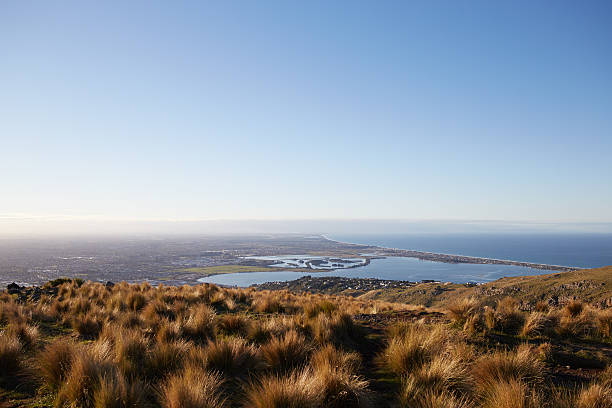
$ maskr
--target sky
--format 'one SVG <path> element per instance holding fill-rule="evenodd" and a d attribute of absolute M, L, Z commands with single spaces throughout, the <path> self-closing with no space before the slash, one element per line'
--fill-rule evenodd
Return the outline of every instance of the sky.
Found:
<path fill-rule="evenodd" d="M 113 223 L 127 227 L 135 222 L 197 222 L 208 220 L 431 220 L 611 224 L 612 220 L 612 5 L 607 1 L 384 1 L 264 1 L 173 1 L 2 1 L 0 11 L 0 232 L 53 229 L 64 223 Z"/>

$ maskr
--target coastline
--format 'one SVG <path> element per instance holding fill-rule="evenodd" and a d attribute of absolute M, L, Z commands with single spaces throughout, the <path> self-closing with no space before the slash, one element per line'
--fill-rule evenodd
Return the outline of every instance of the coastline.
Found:
<path fill-rule="evenodd" d="M 355 243 L 345 242 L 334 240 L 322 234 L 321 237 L 326 240 L 339 244 L 361 246 L 367 246 L 377 251 L 377 255 L 394 257 L 407 257 L 436 262 L 451 263 L 482 264 L 487 264 L 508 265 L 526 267 L 535 269 L 544 270 L 567 272 L 583 269 L 583 268 L 569 266 L 545 264 L 502 259 L 479 257 L 455 254 L 448 254 L 410 250 L 398 248 L 391 248 Z"/>

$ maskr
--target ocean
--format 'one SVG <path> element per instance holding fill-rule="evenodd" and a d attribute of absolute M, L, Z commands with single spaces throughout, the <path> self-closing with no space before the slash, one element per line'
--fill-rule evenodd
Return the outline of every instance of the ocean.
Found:
<path fill-rule="evenodd" d="M 417 235 L 405 234 L 351 235 L 327 235 L 328 238 L 338 241 L 403 249 L 408 249 L 439 253 L 463 255 L 588 268 L 612 265 L 612 234 L 435 234 L 421 234 Z M 227 285 L 246 286 L 271 281 L 283 281 L 296 279 L 307 275 L 324 277 L 333 276 L 415 281 L 429 279 L 459 283 L 472 282 L 489 282 L 503 277 L 555 273 L 550 271 L 507 265 L 469 264 L 451 264 L 418 260 L 414 258 L 391 257 L 383 259 L 374 259 L 368 266 L 350 269 L 342 269 L 329 272 L 260 272 L 216 275 L 200 279 L 199 281 Z"/>
<path fill-rule="evenodd" d="M 612 234 L 512 234 L 375 234 L 327 235 L 329 239 L 338 241 L 371 245 L 393 248 L 408 249 L 431 252 L 482 257 L 587 268 L 591 268 L 612 265 Z"/>

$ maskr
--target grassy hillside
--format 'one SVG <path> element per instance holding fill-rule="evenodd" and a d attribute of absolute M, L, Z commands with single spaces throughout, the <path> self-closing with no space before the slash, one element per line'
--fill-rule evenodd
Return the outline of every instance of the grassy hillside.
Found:
<path fill-rule="evenodd" d="M 612 266 L 600 268 L 533 276 L 524 276 L 503 278 L 487 284 L 470 287 L 457 284 L 420 284 L 412 287 L 385 289 L 372 291 L 362 295 L 362 299 L 374 299 L 423 305 L 431 307 L 443 307 L 465 297 L 475 297 L 485 303 L 492 304 L 505 297 L 510 296 L 522 302 L 522 309 L 533 309 L 538 302 L 544 302 L 552 306 L 564 305 L 573 299 L 578 299 L 593 305 L 604 307 L 612 306 Z"/>
<path fill-rule="evenodd" d="M 425 308 L 355 297 L 222 288 L 212 285 L 173 287 L 123 283 L 106 286 L 98 283 L 58 280 L 40 288 L 0 293 L 0 407 L 114 408 L 119 407 L 210 408 L 310 408 L 431 407 L 454 408 L 525 408 L 548 407 L 604 408 L 612 406 L 612 311 L 574 302 L 557 309 L 539 303 L 537 312 L 520 311 L 518 301 L 507 297 L 490 307 L 471 297 L 459 298 L 457 289 L 454 302 L 442 313 Z"/>

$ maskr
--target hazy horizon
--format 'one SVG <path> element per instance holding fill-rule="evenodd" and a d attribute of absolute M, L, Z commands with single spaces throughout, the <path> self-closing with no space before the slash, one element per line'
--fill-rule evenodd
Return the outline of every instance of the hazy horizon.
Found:
<path fill-rule="evenodd" d="M 121 237 L 183 236 L 238 234 L 313 234 L 322 235 L 345 234 L 523 234 L 612 234 L 612 223 L 505 222 L 501 221 L 463 220 L 352 219 L 253 220 L 159 221 L 111 220 L 85 221 L 45 220 L 33 219 L 28 222 L 23 220 L 13 223 L 6 220 L 0 221 L 0 238 L 76 237 L 80 236 Z"/>

